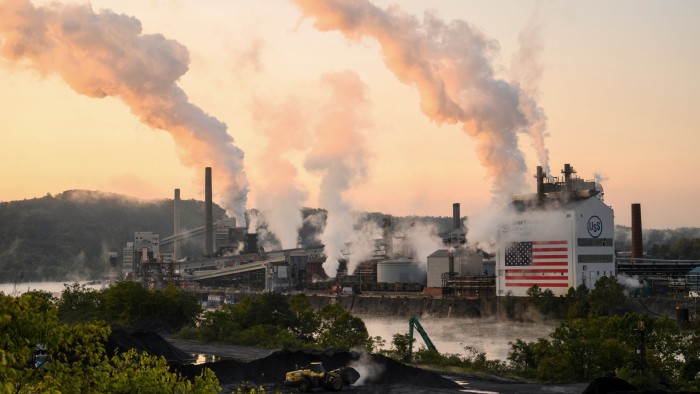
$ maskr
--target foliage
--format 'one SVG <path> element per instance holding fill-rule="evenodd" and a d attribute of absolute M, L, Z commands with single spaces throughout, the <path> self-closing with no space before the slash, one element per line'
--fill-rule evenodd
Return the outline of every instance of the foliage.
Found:
<path fill-rule="evenodd" d="M 545 381 L 585 381 L 602 376 L 616 376 L 621 377 L 641 387 L 652 387 L 663 383 L 681 388 L 688 380 L 681 375 L 685 371 L 692 371 L 698 358 L 696 348 L 700 333 L 696 327 L 689 332 L 682 332 L 676 324 L 666 317 L 653 319 L 645 315 L 629 313 L 623 316 L 603 316 L 580 319 L 564 320 L 550 335 L 550 339 L 542 339 L 532 342 L 517 341 L 512 343 L 508 358 L 511 368 L 520 375 Z M 641 346 L 645 344 L 645 359 L 641 360 L 637 351 Z"/>
<path fill-rule="evenodd" d="M 186 325 L 194 325 L 196 317 L 201 313 L 201 308 L 192 294 L 180 290 L 170 284 L 163 289 L 147 290 L 140 283 L 128 281 L 122 281 L 100 291 L 94 290 L 78 284 L 66 285 L 58 304 L 58 316 L 61 321 L 70 323 L 103 320 L 110 324 L 116 324 L 129 327 L 158 326 L 166 326 L 174 329 L 178 329 Z"/>
<path fill-rule="evenodd" d="M 346 348 L 361 347 L 369 350 L 375 342 L 369 337 L 365 324 L 361 319 L 354 317 L 337 304 L 328 304 L 315 313 L 306 295 L 296 295 L 289 302 L 284 296 L 274 293 L 266 293 L 243 298 L 238 304 L 222 306 L 219 310 L 206 312 L 203 321 L 197 330 L 199 339 L 209 342 L 216 341 L 241 345 L 268 347 L 297 348 Z"/>
<path fill-rule="evenodd" d="M 134 231 L 153 231 L 164 237 L 171 235 L 173 227 L 172 199 L 141 201 L 117 194 L 80 190 L 69 190 L 54 196 L 48 194 L 44 197 L 12 202 L 0 202 L 0 268 L 0 281 L 7 283 L 26 281 L 43 281 L 103 278 L 108 269 L 107 251 L 121 251 L 127 242 L 133 241 Z M 319 247 L 319 234 L 324 228 L 327 215 L 326 210 L 311 208 L 301 208 L 303 223 L 299 231 L 300 244 L 304 247 Z M 204 202 L 192 200 L 181 200 L 181 227 L 190 229 L 200 227 L 204 213 Z M 410 216 L 393 218 L 394 225 L 398 228 L 414 223 L 429 223 L 435 225 L 439 231 L 448 231 L 451 227 L 451 217 Z M 201 256 L 201 240 L 191 239 L 180 242 L 180 251 L 183 256 Z M 365 214 L 366 220 L 381 224 L 385 214 L 375 212 Z M 225 218 L 225 211 L 215 204 L 213 212 L 214 220 Z"/>
<path fill-rule="evenodd" d="M 166 236 L 172 234 L 173 225 L 172 200 L 140 201 L 116 194 L 71 189 L 55 196 L 47 195 L 41 198 L 0 203 L 0 282 L 71 280 L 76 277 L 100 279 L 108 270 L 107 254 L 109 250 L 121 252 L 126 242 L 133 241 L 134 232 L 146 229 Z M 181 203 L 181 228 L 195 228 L 200 226 L 204 212 L 204 202 L 184 199 Z M 197 256 L 201 254 L 201 243 L 195 240 L 181 242 L 181 252 L 185 255 Z M 215 205 L 213 212 L 214 219 L 225 218 L 225 210 Z"/>
<path fill-rule="evenodd" d="M 110 332 L 104 322 L 94 321 L 72 324 L 61 323 L 58 318 L 58 311 L 52 300 L 37 293 L 27 293 L 19 297 L 10 297 L 0 293 L 0 383 L 0 393 L 63 392 L 131 392 L 135 390 L 146 393 L 170 392 L 174 393 L 205 392 L 216 393 L 220 388 L 215 375 L 208 369 L 192 382 L 169 370 L 165 359 L 130 351 L 110 358 L 106 355 L 104 344 Z M 45 349 L 47 355 L 46 362 L 37 367 L 31 360 L 37 348 Z"/>
<path fill-rule="evenodd" d="M 624 293 L 624 287 L 613 277 L 604 276 L 597 280 L 593 290 L 589 290 L 585 285 L 581 285 L 576 288 L 569 288 L 567 295 L 563 297 L 555 297 L 550 289 L 543 290 L 535 284 L 527 290 L 528 303 L 544 315 L 557 318 L 563 318 L 567 317 L 571 319 L 587 317 L 607 316 L 613 311 L 624 304 L 626 297 Z"/>

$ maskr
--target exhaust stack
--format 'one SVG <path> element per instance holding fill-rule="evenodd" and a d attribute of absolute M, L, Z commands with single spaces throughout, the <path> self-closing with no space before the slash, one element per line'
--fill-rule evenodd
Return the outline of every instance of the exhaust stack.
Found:
<path fill-rule="evenodd" d="M 542 205 L 544 201 L 544 182 L 545 174 L 544 174 L 542 166 L 537 166 L 536 168 L 537 172 L 536 173 L 537 195 L 537 201 L 539 205 Z"/>
<path fill-rule="evenodd" d="M 213 253 L 213 216 L 212 209 L 213 211 L 212 202 L 212 172 L 211 167 L 206 167 L 205 170 L 205 235 L 204 256 L 211 256 Z"/>
<path fill-rule="evenodd" d="M 631 220 L 632 232 L 631 236 L 632 248 L 632 258 L 643 258 L 642 226 L 641 219 L 641 205 L 638 203 L 633 203 L 631 206 Z"/>
<path fill-rule="evenodd" d="M 571 165 L 566 163 L 562 172 L 564 174 L 565 184 L 565 192 L 564 201 L 570 201 L 573 196 L 573 187 L 572 174 L 576 173 L 575 169 Z"/>
<path fill-rule="evenodd" d="M 174 224 L 173 235 L 176 236 L 180 234 L 180 204 L 181 200 L 180 195 L 180 189 L 174 189 Z M 180 251 L 180 245 L 179 240 L 175 240 L 173 244 L 173 261 L 179 259 Z"/>
<path fill-rule="evenodd" d="M 457 230 L 461 228 L 460 215 L 460 203 L 453 203 L 453 230 Z"/>

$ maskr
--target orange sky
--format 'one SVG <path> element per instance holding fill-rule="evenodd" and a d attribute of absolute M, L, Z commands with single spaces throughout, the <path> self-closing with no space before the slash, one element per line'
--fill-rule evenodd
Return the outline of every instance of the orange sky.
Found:
<path fill-rule="evenodd" d="M 189 50 L 189 69 L 176 82 L 192 103 L 228 126 L 227 132 L 245 154 L 244 164 L 249 184 L 247 208 L 259 207 L 283 167 L 270 168 L 271 156 L 285 159 L 306 206 L 319 206 L 320 174 L 304 166 L 323 118 L 318 115 L 330 96 L 323 75 L 351 72 L 364 84 L 368 103 L 362 107 L 366 124 L 358 129 L 367 145 L 362 157 L 367 167 L 343 194 L 354 209 L 405 215 L 451 215 L 451 203 L 461 202 L 463 215 L 475 214 L 489 205 L 493 181 L 477 156 L 477 141 L 458 125 L 434 123 L 421 110 L 421 94 L 414 84 L 404 83 L 385 65 L 380 44 L 368 36 L 351 41 L 336 31 L 321 32 L 292 2 L 217 1 L 207 2 L 135 1 L 90 1 L 95 13 L 107 9 L 139 19 L 145 35 L 159 33 Z M 618 1 L 398 1 L 401 10 L 421 20 L 428 9 L 443 21 L 464 20 L 499 46 L 492 51 L 493 69 L 499 79 L 510 80 L 515 68 L 511 63 L 519 48 L 518 35 L 534 21 L 540 27 L 542 76 L 537 85 L 539 105 L 547 115 L 547 145 L 553 175 L 559 175 L 564 163 L 571 163 L 583 179 L 602 174 L 606 202 L 614 208 L 616 224 L 630 225 L 630 203 L 641 203 L 644 228 L 700 227 L 700 210 L 695 207 L 700 188 L 691 171 L 699 167 L 700 117 L 696 108 L 700 100 L 700 26 L 695 22 L 700 6 L 698 2 Z M 76 93 L 58 73 L 40 73 L 25 60 L 15 61 L 0 56 L 0 147 L 1 202 L 36 197 L 71 189 L 101 190 L 147 198 L 172 198 L 173 188 L 181 188 L 183 198 L 202 198 L 203 169 L 211 160 L 187 162 L 171 134 L 144 124 L 122 100 L 113 97 L 93 98 Z M 539 163 L 528 136 L 519 133 L 518 145 L 525 159 L 528 192 L 534 190 L 534 170 Z M 394 2 L 376 0 L 375 4 L 383 9 Z M 265 132 L 264 125 L 272 123 L 278 133 Z M 214 185 L 219 204 L 226 196 Z"/>

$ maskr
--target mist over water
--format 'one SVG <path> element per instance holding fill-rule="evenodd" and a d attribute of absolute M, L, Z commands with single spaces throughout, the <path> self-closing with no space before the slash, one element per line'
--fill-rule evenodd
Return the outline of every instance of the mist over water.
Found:
<path fill-rule="evenodd" d="M 108 286 L 108 282 L 96 283 L 98 282 L 72 281 L 67 281 L 63 282 L 36 282 L 14 283 L 0 283 L 0 292 L 10 296 L 18 296 L 27 292 L 37 290 L 49 292 L 55 296 L 59 296 L 65 288 L 65 284 L 71 285 L 75 283 L 83 284 L 90 289 L 99 290 Z"/>
<path fill-rule="evenodd" d="M 420 318 L 420 322 L 438 351 L 443 354 L 448 353 L 452 354 L 467 355 L 464 347 L 469 346 L 479 351 L 483 351 L 488 359 L 495 359 L 506 361 L 510 347 L 509 343 L 519 339 L 526 341 L 533 341 L 539 338 L 546 338 L 556 327 L 556 322 L 533 323 L 527 323 L 508 321 L 500 321 L 488 318 L 462 319 L 430 318 Z M 391 348 L 391 342 L 394 334 L 407 334 L 409 329 L 408 318 L 388 317 L 384 318 L 369 316 L 357 315 L 365 321 L 370 337 L 380 336 L 386 341 L 385 350 Z M 425 345 L 419 333 L 414 330 L 414 350 L 419 349 Z"/>

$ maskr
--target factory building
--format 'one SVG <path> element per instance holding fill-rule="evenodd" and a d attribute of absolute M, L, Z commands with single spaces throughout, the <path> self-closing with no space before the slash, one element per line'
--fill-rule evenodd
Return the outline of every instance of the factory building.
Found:
<path fill-rule="evenodd" d="M 584 285 L 591 289 L 600 277 L 615 275 L 614 247 L 614 214 L 612 209 L 602 201 L 602 188 L 593 181 L 587 181 L 574 177 L 575 170 L 567 163 L 563 171 L 565 181 L 549 180 L 538 166 L 536 194 L 513 196 L 512 211 L 500 224 L 497 236 L 498 249 L 496 259 L 496 277 L 497 295 L 525 296 L 528 289 L 534 285 L 550 290 L 556 295 L 565 295 L 570 287 Z"/>
<path fill-rule="evenodd" d="M 481 255 L 472 249 L 459 248 L 454 250 L 442 249 L 438 250 L 429 255 L 427 259 L 428 268 L 427 277 L 427 287 L 432 288 L 441 288 L 444 286 L 445 274 L 452 272 L 455 276 L 474 276 L 483 274 L 483 259 Z"/>

